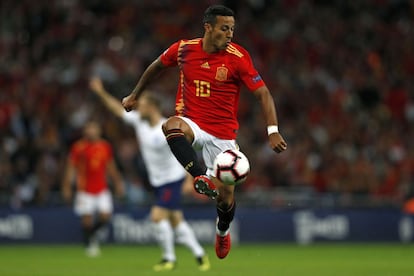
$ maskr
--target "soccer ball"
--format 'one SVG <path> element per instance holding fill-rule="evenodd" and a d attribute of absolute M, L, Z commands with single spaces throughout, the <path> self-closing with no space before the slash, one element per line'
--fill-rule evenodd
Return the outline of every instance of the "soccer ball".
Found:
<path fill-rule="evenodd" d="M 238 150 L 230 149 L 222 152 L 216 156 L 214 163 L 214 170 L 215 176 L 225 184 L 228 185 L 238 185 L 243 183 L 246 179 L 249 173 L 250 169 L 249 161 L 245 155 Z"/>

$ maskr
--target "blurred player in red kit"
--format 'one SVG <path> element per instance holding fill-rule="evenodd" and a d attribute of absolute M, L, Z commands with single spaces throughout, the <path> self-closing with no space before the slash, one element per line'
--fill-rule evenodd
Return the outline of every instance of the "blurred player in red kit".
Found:
<path fill-rule="evenodd" d="M 101 138 L 101 128 L 97 122 L 91 121 L 84 126 L 84 132 L 83 137 L 72 145 L 67 163 L 62 185 L 62 191 L 65 201 L 69 202 L 72 197 L 72 182 L 76 175 L 77 192 L 75 198 L 74 207 L 75 213 L 81 217 L 81 221 L 86 249 L 86 254 L 92 257 L 96 256 L 100 254 L 99 244 L 96 235 L 97 231 L 108 223 L 112 214 L 113 206 L 111 194 L 108 188 L 106 178 L 107 174 L 111 177 L 117 195 L 123 196 L 124 190 L 121 176 L 115 164 L 113 157 L 112 148 L 108 142 Z"/>
<path fill-rule="evenodd" d="M 224 150 L 237 148 L 236 139 L 238 127 L 237 112 L 240 88 L 243 84 L 257 97 L 262 109 L 268 133 L 269 145 L 275 152 L 279 153 L 287 149 L 287 144 L 279 132 L 275 105 L 272 95 L 254 66 L 248 52 L 241 46 L 232 42 L 235 25 L 234 12 L 230 9 L 221 5 L 214 5 L 206 9 L 203 20 L 204 28 L 204 37 L 189 40 L 183 39 L 173 44 L 146 69 L 131 94 L 123 99 L 124 108 L 128 111 L 133 109 L 140 95 L 145 88 L 160 72 L 169 67 L 178 67 L 180 72 L 176 102 L 176 116 L 170 117 L 163 125 L 163 130 L 171 150 L 181 164 L 194 178 L 194 187 L 196 191 L 217 201 L 216 255 L 220 258 L 225 258 L 230 251 L 231 243 L 229 229 L 235 213 L 234 186 L 225 185 L 216 178 L 213 172 L 213 165 L 215 157 Z M 207 171 L 203 170 L 197 159 L 196 150 L 201 150 Z"/>

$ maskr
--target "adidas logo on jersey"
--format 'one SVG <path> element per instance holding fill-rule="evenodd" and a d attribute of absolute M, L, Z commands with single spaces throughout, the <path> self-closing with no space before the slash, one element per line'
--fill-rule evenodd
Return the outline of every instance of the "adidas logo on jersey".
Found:
<path fill-rule="evenodd" d="M 206 62 L 202 64 L 201 67 L 201 68 L 210 69 L 209 63 L 207 62 Z"/>

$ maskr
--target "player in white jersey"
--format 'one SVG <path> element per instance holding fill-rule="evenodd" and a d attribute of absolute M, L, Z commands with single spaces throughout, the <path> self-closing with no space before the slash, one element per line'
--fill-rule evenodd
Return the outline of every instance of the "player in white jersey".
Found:
<path fill-rule="evenodd" d="M 121 102 L 107 92 L 99 78 L 93 78 L 90 82 L 90 87 L 112 113 L 121 118 L 125 122 L 131 125 L 135 130 L 137 139 L 140 146 L 142 156 L 147 168 L 150 183 L 153 187 L 156 195 L 156 200 L 151 209 L 150 217 L 156 228 L 156 238 L 163 251 L 161 262 L 154 266 L 154 270 L 159 271 L 172 270 L 175 266 L 176 259 L 174 247 L 174 232 L 176 237 L 177 242 L 181 243 L 188 247 L 196 258 L 200 270 L 204 271 L 209 270 L 210 264 L 207 255 L 197 240 L 193 231 L 185 220 L 182 212 L 179 207 L 181 196 L 182 185 L 186 178 L 192 183 L 192 178 L 186 172 L 171 152 L 161 128 L 166 119 L 162 114 L 160 108 L 160 103 L 157 98 L 153 97 L 150 93 L 146 93 L 139 101 L 135 111 L 130 112 L 126 112 L 122 106 Z"/>
<path fill-rule="evenodd" d="M 165 118 L 161 117 L 156 119 L 156 121 L 153 126 L 149 123 L 148 119 L 143 116 L 141 112 L 135 111 L 130 112 L 123 111 L 121 118 L 135 129 L 136 136 L 140 145 L 142 156 L 145 162 L 148 171 L 149 181 L 153 187 L 159 187 L 163 186 L 167 183 L 182 181 L 186 176 L 186 172 L 176 159 L 174 155 L 172 155 L 161 129 L 162 125 L 165 121 Z M 141 103 L 140 110 L 146 109 L 152 100 L 148 98 Z M 158 116 L 154 113 L 153 116 Z"/>

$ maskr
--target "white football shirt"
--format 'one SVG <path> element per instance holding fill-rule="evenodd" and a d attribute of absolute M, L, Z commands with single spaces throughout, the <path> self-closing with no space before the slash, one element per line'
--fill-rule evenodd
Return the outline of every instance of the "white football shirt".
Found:
<path fill-rule="evenodd" d="M 137 139 L 140 146 L 142 156 L 147 168 L 150 184 L 154 187 L 159 187 L 169 183 L 177 181 L 185 177 L 186 171 L 177 160 L 171 151 L 162 130 L 162 125 L 166 120 L 166 118 L 162 118 L 158 124 L 154 126 L 151 126 L 148 121 L 142 119 L 140 113 L 137 111 L 125 112 L 122 117 L 123 121 L 131 125 L 135 130 Z"/>

